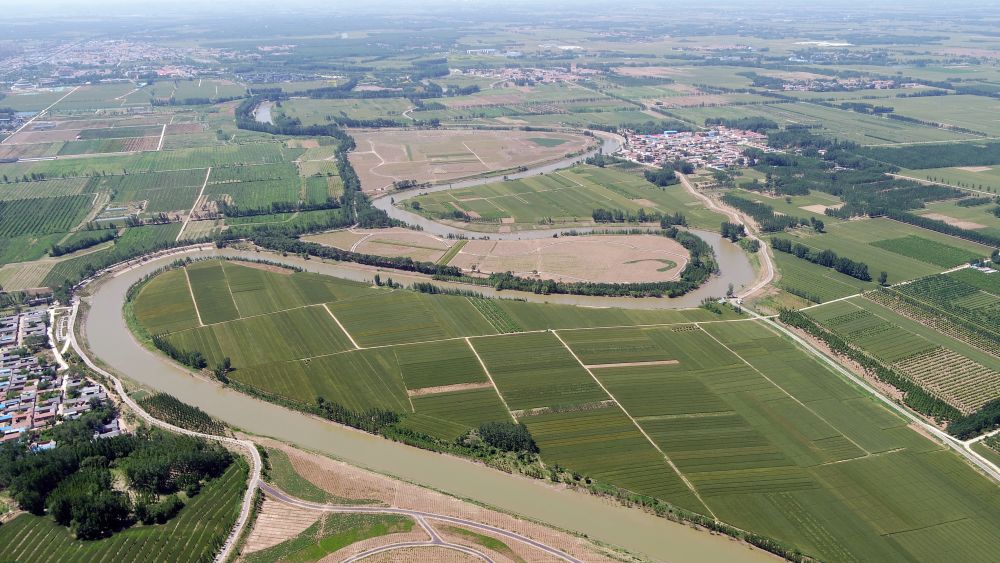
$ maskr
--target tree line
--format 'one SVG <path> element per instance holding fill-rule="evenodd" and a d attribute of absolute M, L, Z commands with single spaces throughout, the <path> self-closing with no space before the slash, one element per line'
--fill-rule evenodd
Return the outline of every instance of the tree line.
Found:
<path fill-rule="evenodd" d="M 776 250 L 794 255 L 797 257 L 825 267 L 831 268 L 839 272 L 863 281 L 872 281 L 867 264 L 839 256 L 831 250 L 814 250 L 800 243 L 792 243 L 789 239 L 771 238 L 771 246 Z"/>

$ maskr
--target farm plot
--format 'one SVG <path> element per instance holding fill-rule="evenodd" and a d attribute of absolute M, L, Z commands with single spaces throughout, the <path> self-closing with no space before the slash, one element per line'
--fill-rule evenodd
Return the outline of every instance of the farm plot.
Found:
<path fill-rule="evenodd" d="M 572 356 L 556 337 L 549 333 L 529 333 L 474 339 L 470 340 L 503 397 L 511 409 L 517 410 L 568 407 L 609 400 L 608 396 Z"/>
<path fill-rule="evenodd" d="M 135 316 L 149 333 L 155 335 L 197 327 L 198 322 L 191 293 L 184 270 L 173 270 L 155 277 L 143 287 L 135 304 Z"/>
<path fill-rule="evenodd" d="M 294 203 L 299 201 L 302 184 L 295 164 L 283 164 L 214 168 L 205 189 L 205 195 L 211 200 L 221 200 L 243 209 L 269 209 L 273 202 Z"/>
<path fill-rule="evenodd" d="M 464 339 L 457 339 L 432 343 L 398 346 L 393 349 L 401 370 L 402 378 L 409 390 L 415 390 L 455 385 L 489 383 L 486 375 L 475 356 L 471 347 Z"/>
<path fill-rule="evenodd" d="M 404 427 L 446 440 L 454 440 L 469 430 L 487 422 L 502 422 L 511 420 L 511 415 L 504 406 L 493 387 L 489 387 L 415 396 L 411 400 L 416 414 L 406 415 Z"/>
<path fill-rule="evenodd" d="M 89 191 L 87 178 L 67 178 L 65 179 L 54 179 L 38 181 L 0 184 L 0 200 L 6 201 L 22 199 L 30 199 L 78 195 L 85 191 Z"/>
<path fill-rule="evenodd" d="M 776 285 L 788 292 L 816 303 L 820 303 L 858 293 L 876 287 L 873 283 L 862 281 L 829 268 L 820 266 L 784 253 L 775 253 L 774 260 L 781 275 Z"/>
<path fill-rule="evenodd" d="M 400 291 L 378 294 L 329 304 L 330 309 L 360 346 L 374 346 L 409 343 L 473 335 L 496 334 L 495 330 L 466 298 L 458 296 L 433 296 Z"/>
<path fill-rule="evenodd" d="M 592 141 L 586 137 L 571 134 L 516 131 L 469 131 L 416 130 L 412 131 L 360 131 L 354 134 L 359 148 L 348 155 L 360 177 L 365 192 L 383 191 L 389 189 L 394 181 L 407 180 L 442 183 L 460 178 L 513 169 L 559 158 L 587 147 Z M 532 138 L 559 139 L 566 143 L 547 147 L 530 140 Z"/>
<path fill-rule="evenodd" d="M 936 348 L 927 352 L 910 357 L 896 364 L 901 371 L 911 377 L 932 393 L 967 414 L 977 410 L 985 404 L 1000 397 L 1000 372 L 994 371 L 952 351 L 941 348 Z"/>
<path fill-rule="evenodd" d="M 322 305 L 318 305 L 222 322 L 169 334 L 168 340 L 181 350 L 203 350 L 210 366 L 218 365 L 225 357 L 230 357 L 234 368 L 248 367 L 270 362 L 293 360 L 337 353 L 353 348 L 349 338 L 340 328 Z M 193 286 L 197 287 L 204 281 L 191 279 Z"/>
<path fill-rule="evenodd" d="M 359 412 L 372 408 L 388 409 L 400 413 L 410 413 L 412 409 L 392 350 L 384 349 L 358 350 L 295 361 L 266 363 L 233 371 L 230 377 L 269 395 L 281 397 L 305 405 L 314 405 L 317 397 L 322 397 L 326 400 Z"/>
<path fill-rule="evenodd" d="M 82 560 L 94 561 L 111 560 L 143 562 L 165 561 L 210 561 L 228 535 L 239 514 L 248 471 L 245 463 L 237 461 L 221 476 L 207 483 L 198 495 L 188 501 L 175 518 L 162 525 L 138 526 L 116 533 L 109 538 L 91 541 L 76 540 L 67 528 L 56 523 L 49 517 L 24 514 L 0 527 L 0 544 L 4 545 L 4 556 L 19 561 L 65 560 L 78 557 Z"/>
<path fill-rule="evenodd" d="M 681 507 L 703 513 L 705 508 L 661 454 L 645 438 L 617 406 L 598 409 L 535 415 L 523 419 L 536 441 L 544 459 L 587 474 L 602 481 L 613 483 L 637 493 L 668 500 Z"/>
<path fill-rule="evenodd" d="M 126 206 L 145 202 L 142 208 L 144 212 L 149 213 L 189 210 L 206 176 L 206 169 L 184 170 L 94 177 L 87 186 L 88 191 L 107 191 L 112 195 L 110 205 Z"/>
<path fill-rule="evenodd" d="M 799 232 L 792 232 L 781 235 L 815 250 L 831 250 L 838 255 L 868 264 L 873 278 L 881 271 L 888 272 L 888 281 L 892 283 L 919 278 L 939 272 L 943 268 L 929 260 L 945 261 L 948 248 L 954 248 L 961 252 L 956 261 L 948 261 L 952 265 L 958 265 L 963 261 L 959 258 L 966 255 L 989 256 L 989 247 L 968 242 L 882 218 L 873 218 L 853 221 L 830 223 L 826 225 L 827 232 L 822 234 Z M 927 252 L 921 252 L 918 244 L 926 244 Z M 917 241 L 907 238 L 911 236 L 924 240 Z M 914 254 L 920 258 L 905 254 Z"/>
<path fill-rule="evenodd" d="M 659 188 L 639 176 L 615 170 L 586 166 L 579 166 L 553 173 L 512 181 L 424 195 L 407 200 L 411 209 L 432 219 L 453 217 L 456 210 L 465 213 L 472 222 L 462 224 L 467 228 L 485 231 L 542 227 L 551 228 L 551 224 L 591 225 L 593 211 L 598 208 L 637 212 L 641 209 L 666 213 L 683 213 L 691 225 L 715 228 L 724 217 L 706 210 L 680 186 Z"/>
<path fill-rule="evenodd" d="M 980 254 L 914 235 L 893 239 L 887 239 L 871 242 L 872 245 L 909 257 L 946 268 L 950 268 L 968 262 L 973 259 L 982 258 Z"/>
<path fill-rule="evenodd" d="M 221 262 L 208 261 L 195 264 L 185 269 L 199 315 L 202 324 L 212 324 L 241 318 L 232 294 L 229 288 Z"/>

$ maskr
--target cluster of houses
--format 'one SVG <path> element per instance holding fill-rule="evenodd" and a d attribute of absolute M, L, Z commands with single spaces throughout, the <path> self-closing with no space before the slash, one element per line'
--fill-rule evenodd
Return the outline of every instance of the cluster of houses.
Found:
<path fill-rule="evenodd" d="M 767 152 L 774 151 L 766 145 L 767 136 L 756 132 L 718 126 L 707 130 L 693 132 L 665 131 L 661 134 L 644 135 L 628 134 L 618 156 L 631 161 L 659 166 L 666 163 L 682 160 L 700 168 L 725 169 L 745 165 L 744 149 L 754 148 Z"/>
<path fill-rule="evenodd" d="M 827 78 L 807 80 L 786 81 L 783 87 L 784 91 L 834 92 L 839 91 L 874 90 L 881 90 L 918 87 L 920 85 L 913 83 L 903 83 L 893 80 L 865 78 Z"/>
<path fill-rule="evenodd" d="M 578 68 L 574 63 L 568 67 L 532 68 L 474 68 L 462 70 L 452 70 L 453 74 L 496 80 L 496 86 L 502 86 L 506 83 L 515 84 L 550 84 L 584 79 L 599 74 L 598 70 L 586 68 Z"/>
<path fill-rule="evenodd" d="M 103 388 L 86 378 L 69 372 L 58 373 L 55 365 L 48 362 L 45 356 L 50 351 L 43 347 L 39 353 L 32 353 L 32 346 L 45 341 L 48 329 L 47 323 L 48 311 L 43 307 L 0 318 L 0 442 L 17 440 L 30 431 L 41 431 L 63 420 L 71 420 L 90 410 L 92 399 L 107 399 Z M 116 420 L 94 433 L 99 436 L 115 436 L 120 430 Z M 34 447 L 40 449 L 55 447 L 53 441 L 35 442 Z"/>

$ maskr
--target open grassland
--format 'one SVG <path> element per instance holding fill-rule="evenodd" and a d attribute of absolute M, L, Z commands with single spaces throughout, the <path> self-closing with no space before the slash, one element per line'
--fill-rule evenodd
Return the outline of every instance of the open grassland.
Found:
<path fill-rule="evenodd" d="M 925 121 L 974 130 L 993 136 L 1000 136 L 1000 125 L 996 120 L 983 118 L 984 116 L 995 115 L 1000 108 L 1000 102 L 992 98 L 972 95 L 952 95 L 948 96 L 897 98 L 887 103 L 880 103 L 893 107 L 896 113 Z"/>
<path fill-rule="evenodd" d="M 443 183 L 461 178 L 514 169 L 560 158 L 567 154 L 582 150 L 594 142 L 590 138 L 575 134 L 519 131 L 461 131 L 441 130 L 377 131 L 359 131 L 354 135 L 359 149 L 350 153 L 350 160 L 360 177 L 364 191 L 372 192 L 390 189 L 394 181 L 413 180 L 422 183 L 426 182 Z M 553 146 L 549 143 L 539 144 L 536 139 L 558 139 L 566 142 Z"/>
<path fill-rule="evenodd" d="M 210 561 L 226 539 L 238 515 L 246 485 L 247 469 L 245 462 L 237 461 L 221 476 L 208 483 L 197 496 L 187 502 L 176 517 L 161 525 L 137 526 L 115 534 L 109 538 L 92 541 L 75 540 L 67 528 L 56 523 L 51 518 L 23 514 L 0 527 L 0 540 L 5 558 L 26 562 L 78 559 L 82 561 Z"/>
<path fill-rule="evenodd" d="M 300 319 L 310 334 L 289 332 L 273 312 L 216 326 L 262 319 L 255 331 L 266 335 L 232 350 L 235 368 L 229 378 L 258 391 L 308 405 L 318 396 L 358 411 L 376 406 L 401 413 L 403 427 L 449 441 L 485 421 L 518 419 L 530 428 L 545 463 L 658 498 L 785 541 L 822 560 L 930 560 L 947 551 L 964 560 L 988 560 L 1000 547 L 1000 492 L 955 455 L 907 427 L 907 423 L 758 321 L 714 315 L 706 311 L 632 311 L 576 308 L 489 299 L 495 319 L 488 321 L 473 299 L 369 287 L 330 278 L 333 293 L 342 288 L 351 294 L 325 303 L 359 346 L 309 357 L 277 356 L 331 327 L 332 318 Z M 911 361 L 913 373 L 936 361 L 929 378 L 953 368 L 967 374 L 958 351 L 930 344 L 925 335 L 856 315 L 839 303 L 809 310 L 818 314 L 831 306 L 830 318 L 845 316 L 838 328 L 896 363 Z M 220 269 L 231 287 L 244 271 L 251 270 L 277 291 L 295 286 L 305 274 L 283 274 L 226 262 Z M 135 311 L 159 311 L 148 317 L 164 325 L 184 321 L 180 310 L 167 314 L 162 303 L 138 306 L 166 290 L 167 282 L 141 291 Z M 185 344 L 206 354 L 219 354 L 201 341 Z M 497 335 L 501 327 L 539 332 Z M 957 393 L 961 385 L 925 379 Z M 179 291 L 162 300 L 185 302 Z M 325 313 L 321 305 L 295 309 Z"/>
<path fill-rule="evenodd" d="M 525 179 L 429 194 L 408 200 L 408 205 L 419 204 L 418 212 L 435 220 L 459 210 L 472 218 L 467 228 L 492 232 L 508 229 L 521 229 L 553 225 L 591 225 L 593 211 L 598 208 L 637 212 L 641 209 L 669 214 L 683 213 L 691 226 L 717 228 L 723 217 L 704 209 L 697 200 L 678 185 L 661 188 L 649 183 L 643 177 L 608 168 L 580 166 Z"/>
<path fill-rule="evenodd" d="M 401 114 L 414 106 L 408 99 L 399 98 L 347 99 L 342 100 L 334 99 L 322 99 L 298 98 L 283 102 L 280 108 L 271 111 L 277 111 L 291 118 L 298 118 L 305 125 L 326 124 L 338 118 L 347 118 L 356 120 L 377 119 L 381 118 L 394 120 L 401 123 L 412 121 Z"/>

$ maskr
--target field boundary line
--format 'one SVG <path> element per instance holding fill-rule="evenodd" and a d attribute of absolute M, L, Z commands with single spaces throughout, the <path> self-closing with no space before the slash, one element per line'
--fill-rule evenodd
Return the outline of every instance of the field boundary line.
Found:
<path fill-rule="evenodd" d="M 161 151 L 164 143 L 165 131 L 167 125 L 163 124 L 161 131 L 161 133 L 156 151 Z"/>
<path fill-rule="evenodd" d="M 348 337 L 355 349 L 363 349 L 357 343 L 352 336 L 342 324 L 339 320 L 329 308 L 326 303 L 323 303 L 322 306 L 328 313 L 338 326 L 344 333 Z"/>
<path fill-rule="evenodd" d="M 467 145 L 467 143 L 463 142 L 463 146 L 471 153 L 472 153 L 486 169 L 487 169 L 491 168 L 480 158 L 478 154 Z"/>
<path fill-rule="evenodd" d="M 499 390 L 489 370 L 468 337 L 463 338 L 477 359 L 489 380 L 508 413 L 511 417 L 515 424 L 519 422 L 514 415 L 502 394 Z"/>
<path fill-rule="evenodd" d="M 678 468 L 663 449 L 657 444 L 652 439 L 633 416 L 625 409 L 617 399 L 582 361 L 560 336 L 556 330 L 552 330 L 551 332 L 561 344 L 573 357 L 578 363 L 592 378 L 626 416 L 653 447 L 661 454 L 668 465 L 678 476 L 694 495 L 702 504 L 714 520 L 718 520 L 718 518 L 709 506 L 702 498 L 697 490 L 687 477 Z"/>
<path fill-rule="evenodd" d="M 873 454 L 863 447 L 832 423 L 811 408 L 774 381 L 769 377 L 723 342 L 710 333 L 699 326 L 699 329 L 728 351 L 738 358 L 745 364 L 775 387 L 781 391 L 790 398 L 833 429 L 837 431 L 856 447 L 865 453 L 867 457 Z"/>
<path fill-rule="evenodd" d="M 198 307 L 197 301 L 195 297 L 193 292 L 193 288 L 190 281 L 187 268 L 186 267 L 182 268 L 184 272 L 189 291 L 196 314 L 199 325 L 200 328 L 206 326 L 203 322 L 200 315 L 200 311 Z"/>
<path fill-rule="evenodd" d="M 190 220 L 191 216 L 194 212 L 199 202 L 203 196 L 204 191 L 208 183 L 210 175 L 213 167 L 209 166 L 206 171 L 206 175 L 200 190 L 187 216 L 186 216 L 181 228 L 175 240 L 175 243 L 179 241 L 183 235 L 185 229 Z"/>
<path fill-rule="evenodd" d="M 228 279 L 228 275 L 226 271 L 225 264 L 224 260 L 220 265 L 228 292 L 230 296 L 239 317 L 241 319 L 243 318 L 241 313 L 237 304 Z"/>
<path fill-rule="evenodd" d="M 81 86 L 76 86 L 69 92 L 35 115 L 27 121 L 24 124 L 11 134 L 0 142 L 0 144 L 3 144 L 10 139 L 14 137 L 34 121 L 48 112 L 53 107 L 78 90 Z"/>

